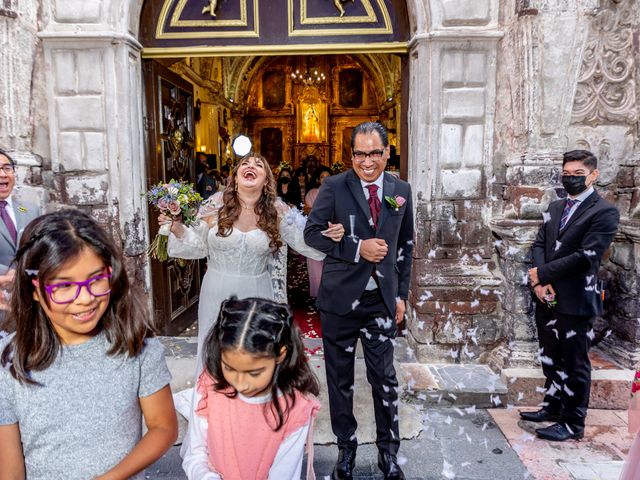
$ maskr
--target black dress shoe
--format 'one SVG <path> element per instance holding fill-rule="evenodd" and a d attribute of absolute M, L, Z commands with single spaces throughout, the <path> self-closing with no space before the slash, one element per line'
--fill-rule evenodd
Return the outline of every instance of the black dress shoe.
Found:
<path fill-rule="evenodd" d="M 542 422 L 549 421 L 556 422 L 561 420 L 561 416 L 557 413 L 551 412 L 545 409 L 541 409 L 537 411 L 533 412 L 520 411 L 520 417 L 524 420 L 534 422 Z"/>
<path fill-rule="evenodd" d="M 584 427 L 573 427 L 566 424 L 556 423 L 548 427 L 536 429 L 537 436 L 542 439 L 554 441 L 565 441 L 569 439 L 581 439 L 584 435 Z"/>
<path fill-rule="evenodd" d="M 396 456 L 389 453 L 380 451 L 378 457 L 378 465 L 380 469 L 383 473 L 385 480 L 405 480 L 405 476 L 397 462 Z"/>
<path fill-rule="evenodd" d="M 356 455 L 356 451 L 348 448 L 344 448 L 339 450 L 338 460 L 332 473 L 331 480 L 352 480 L 353 476 L 352 472 L 354 468 Z"/>

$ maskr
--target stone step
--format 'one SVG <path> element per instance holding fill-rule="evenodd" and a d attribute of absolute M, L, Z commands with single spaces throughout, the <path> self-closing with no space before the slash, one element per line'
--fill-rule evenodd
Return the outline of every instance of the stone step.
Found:
<path fill-rule="evenodd" d="M 624 410 L 628 409 L 631 387 L 631 383 L 635 373 L 633 370 L 618 368 L 592 370 L 592 379 L 589 408 L 598 409 L 611 409 Z M 535 406 L 543 402 L 544 377 L 540 368 L 510 368 L 502 370 L 501 375 L 503 382 L 508 386 L 507 402 L 515 406 Z"/>
<path fill-rule="evenodd" d="M 401 363 L 400 367 L 403 390 L 402 397 L 406 402 L 430 407 L 489 408 L 501 407 L 506 405 L 507 388 L 499 375 L 495 373 L 486 365 L 472 364 L 437 364 Z"/>

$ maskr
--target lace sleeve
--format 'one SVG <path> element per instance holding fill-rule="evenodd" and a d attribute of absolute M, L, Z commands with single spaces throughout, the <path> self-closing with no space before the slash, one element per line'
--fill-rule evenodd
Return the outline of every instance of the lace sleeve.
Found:
<path fill-rule="evenodd" d="M 207 239 L 209 230 L 217 224 L 218 211 L 222 203 L 222 192 L 215 194 L 204 202 L 201 206 L 197 215 L 196 221 L 184 229 L 182 236 L 178 237 L 171 233 L 168 240 L 168 255 L 175 258 L 194 259 L 205 258 L 208 254 L 208 244 Z"/>
<path fill-rule="evenodd" d="M 289 207 L 279 199 L 276 202 L 276 207 L 278 211 L 280 220 L 279 230 L 283 239 L 288 245 L 299 253 L 314 260 L 324 260 L 325 254 L 308 246 L 304 241 L 304 229 L 307 219 L 298 209 Z"/>
<path fill-rule="evenodd" d="M 212 196 L 208 199 L 204 201 L 200 208 L 198 213 L 197 218 L 203 220 L 212 228 L 217 222 L 218 216 L 218 212 L 220 208 L 223 204 L 223 192 L 217 192 Z"/>

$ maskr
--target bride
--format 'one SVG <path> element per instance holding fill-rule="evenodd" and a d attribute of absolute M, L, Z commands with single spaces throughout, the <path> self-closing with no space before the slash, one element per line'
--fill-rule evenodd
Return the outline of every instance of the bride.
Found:
<path fill-rule="evenodd" d="M 274 299 L 274 295 L 270 267 L 275 255 L 284 242 L 303 255 L 316 260 L 322 260 L 325 255 L 304 244 L 303 235 L 305 217 L 276 197 L 276 190 L 273 175 L 265 158 L 258 154 L 251 152 L 244 157 L 234 169 L 226 189 L 216 194 L 203 203 L 198 214 L 199 221 L 187 227 L 182 223 L 163 215 L 159 216 L 159 224 L 171 223 L 171 232 L 168 242 L 168 254 L 172 257 L 187 259 L 208 258 L 207 270 L 202 283 L 198 312 L 197 374 L 202 370 L 201 353 L 204 339 L 217 317 L 221 302 L 234 294 L 240 298 L 255 297 Z M 330 224 L 324 234 L 338 243 L 345 233 L 342 224 Z"/>

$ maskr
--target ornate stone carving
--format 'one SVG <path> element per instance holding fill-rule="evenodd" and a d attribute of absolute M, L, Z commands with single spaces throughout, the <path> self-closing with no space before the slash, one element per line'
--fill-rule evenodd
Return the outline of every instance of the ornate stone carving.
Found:
<path fill-rule="evenodd" d="M 592 20 L 590 36 L 583 55 L 582 65 L 575 97 L 572 115 L 573 123 L 586 123 L 594 126 L 609 123 L 621 123 L 632 124 L 637 121 L 636 92 L 634 77 L 634 67 L 633 30 L 638 27 L 633 8 L 637 8 L 634 0 L 615 1 L 611 0 L 602 0 L 601 8 Z"/>

